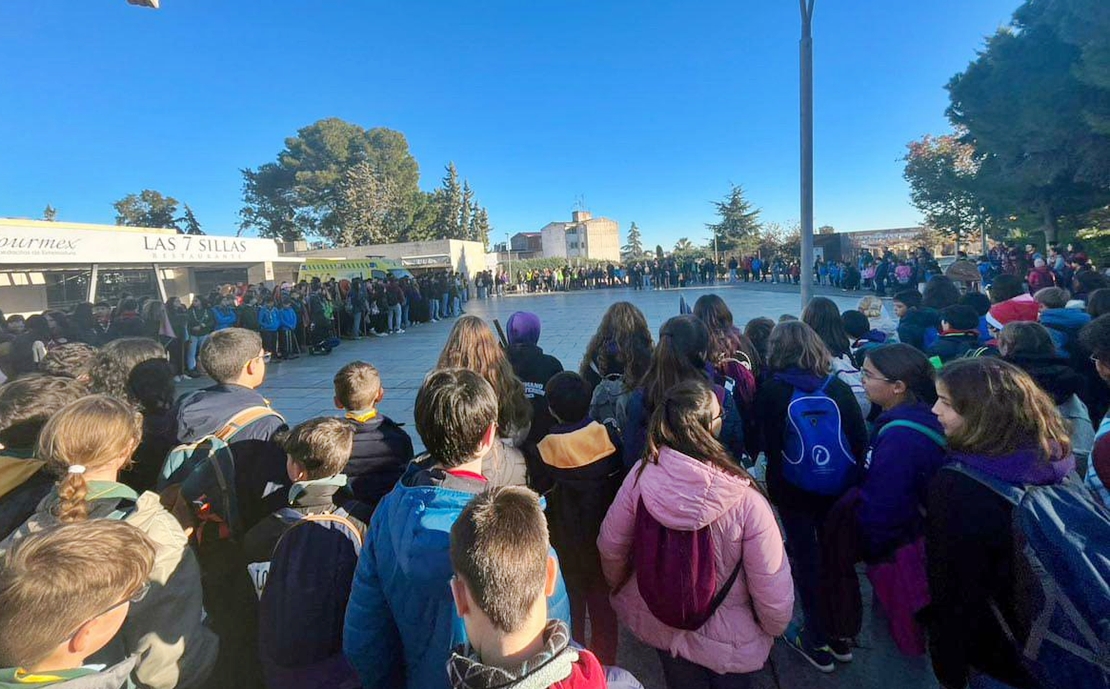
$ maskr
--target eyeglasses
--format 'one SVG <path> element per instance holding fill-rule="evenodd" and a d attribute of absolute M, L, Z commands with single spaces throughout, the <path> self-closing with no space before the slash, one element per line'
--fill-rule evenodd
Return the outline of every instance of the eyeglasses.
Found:
<path fill-rule="evenodd" d="M 898 382 L 894 379 L 888 378 L 876 373 L 873 373 L 864 367 L 860 372 L 861 381 L 872 380 L 879 380 L 890 383 Z"/>
<path fill-rule="evenodd" d="M 271 353 L 267 352 L 255 357 L 255 360 L 261 360 L 264 364 L 269 364 L 271 360 Z"/>
<path fill-rule="evenodd" d="M 66 636 L 65 639 L 70 639 L 87 624 L 101 617 L 126 604 L 136 604 L 142 601 L 150 591 L 151 585 L 149 581 L 144 583 L 129 596 L 86 620 L 76 627 L 73 632 Z"/>
<path fill-rule="evenodd" d="M 1090 361 L 1096 364 L 1100 363 L 1102 361 L 1100 357 L 1097 355 L 1092 355 L 1089 357 Z"/>

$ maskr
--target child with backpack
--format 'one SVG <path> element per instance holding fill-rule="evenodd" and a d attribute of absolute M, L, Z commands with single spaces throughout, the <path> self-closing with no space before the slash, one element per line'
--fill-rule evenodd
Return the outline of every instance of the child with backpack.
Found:
<path fill-rule="evenodd" d="M 924 510 L 929 482 L 946 460 L 946 442 L 941 424 L 931 410 L 936 400 L 934 367 L 924 354 L 909 345 L 897 343 L 874 349 L 866 355 L 861 370 L 869 399 L 883 411 L 876 419 L 870 447 L 869 467 L 860 489 L 856 515 L 863 559 L 868 563 L 868 574 L 898 648 L 909 655 L 919 655 L 925 652 L 923 631 L 914 616 L 929 603 L 924 560 Z"/>
<path fill-rule="evenodd" d="M 719 441 L 723 411 L 712 388 L 704 381 L 686 380 L 667 390 L 652 414 L 647 454 L 623 483 L 603 523 L 598 541 L 603 573 L 614 591 L 612 600 L 619 619 L 636 637 L 657 650 L 669 689 L 745 687 L 766 662 L 774 640 L 789 624 L 794 600 L 790 569 L 772 509 L 751 476 L 736 463 Z"/>
<path fill-rule="evenodd" d="M 378 370 L 371 364 L 359 360 L 343 366 L 333 378 L 335 407 L 345 410 L 347 420 L 354 429 L 354 439 L 345 471 L 354 497 L 373 510 L 385 495 L 391 491 L 414 456 L 412 441 L 407 432 L 398 424 L 377 409 L 385 393 Z"/>
<path fill-rule="evenodd" d="M 831 356 L 831 370 L 834 376 L 848 384 L 859 405 L 864 419 L 869 418 L 871 406 L 861 381 L 859 368 L 852 356 L 851 341 L 845 329 L 839 309 L 833 301 L 824 297 L 813 297 L 803 311 L 801 320 L 811 327 L 823 341 Z"/>
<path fill-rule="evenodd" d="M 289 361 L 298 357 L 297 334 L 299 322 L 298 311 L 290 297 L 283 297 L 281 307 L 278 311 L 279 319 L 279 344 L 278 357 Z"/>
<path fill-rule="evenodd" d="M 618 436 L 612 429 L 588 417 L 590 394 L 588 384 L 575 372 L 562 372 L 551 378 L 547 385 L 547 403 L 555 422 L 549 434 L 538 443 L 537 449 L 543 464 L 543 470 L 554 486 L 548 497 L 548 515 L 552 544 L 560 557 L 571 605 L 573 637 L 590 648 L 605 665 L 616 663 L 618 632 L 616 617 L 609 601 L 609 590 L 601 571 L 597 542 L 600 526 L 625 475 Z M 586 630 L 587 611 L 590 621 L 591 637 L 587 643 Z"/>
<path fill-rule="evenodd" d="M 978 348 L 980 339 L 979 316 L 973 307 L 959 304 L 946 307 L 941 311 L 941 330 L 934 342 L 925 349 L 926 357 L 937 357 L 943 363 L 966 356 Z"/>
<path fill-rule="evenodd" d="M 640 387 L 634 391 L 628 402 L 628 419 L 622 434 L 624 465 L 629 468 L 642 458 L 646 446 L 650 417 L 662 400 L 666 391 L 675 384 L 688 380 L 710 383 L 707 357 L 710 345 L 709 332 L 703 321 L 692 315 L 671 317 L 660 329 L 659 342 Z M 745 452 L 743 421 L 733 395 L 722 386 L 714 385 L 713 389 L 723 410 L 721 441 L 731 454 L 738 466 Z"/>
<path fill-rule="evenodd" d="M 498 400 L 492 387 L 478 374 L 467 369 L 449 368 L 430 372 L 417 395 L 414 411 L 416 426 L 428 452 L 411 462 L 399 482 L 378 506 L 361 553 L 346 614 L 343 638 L 344 652 L 366 689 L 446 689 L 449 685 L 444 668 L 452 648 L 466 641 L 465 628 L 454 612 L 450 592 L 451 567 L 448 552 L 448 531 L 472 497 L 489 486 L 482 474 L 482 460 L 499 440 L 497 433 Z M 556 617 L 569 622 L 566 597 L 559 577 L 551 609 Z"/>
<path fill-rule="evenodd" d="M 937 474 L 929 489 L 926 523 L 926 541 L 931 611 L 928 619 L 931 664 L 942 687 L 964 687 L 979 674 L 1019 689 L 1049 686 L 1087 687 L 1105 685 L 1110 673 L 1105 654 L 1107 603 L 1102 593 L 1108 574 L 1105 566 L 1076 563 L 1105 562 L 1104 554 L 1110 551 L 1110 515 L 1095 505 L 1076 477 L 1067 429 L 1050 397 L 1021 369 L 996 357 L 956 361 L 941 369 L 937 385 L 938 400 L 934 408 L 948 438 L 953 463 Z M 1039 636 L 1022 658 L 1032 625 Z M 1090 648 L 1095 638 L 1102 647 Z"/>
<path fill-rule="evenodd" d="M 468 643 L 455 648 L 446 665 L 452 689 L 495 687 L 502 689 L 643 689 L 630 674 L 617 668 L 605 668 L 594 654 L 573 644 L 568 626 L 561 620 L 548 618 L 546 597 L 555 590 L 559 566 L 549 554 L 547 526 L 537 494 L 519 487 L 490 488 L 470 501 L 453 525 L 450 532 L 451 590 L 455 606 L 468 635 Z"/>
<path fill-rule="evenodd" d="M 881 331 L 871 329 L 869 318 L 858 310 L 846 310 L 841 316 L 845 332 L 851 338 L 850 351 L 852 359 L 860 367 L 869 351 L 882 346 L 886 343 L 886 335 Z"/>
<path fill-rule="evenodd" d="M 754 406 L 757 424 L 762 432 L 759 445 L 767 456 L 767 487 L 781 517 L 804 618 L 804 627 L 793 624 L 785 639 L 822 673 L 834 670 L 834 660 L 849 662 L 852 657 L 849 641 L 828 632 L 838 627 L 837 620 L 828 619 L 829 598 L 820 586 L 824 576 L 820 545 L 826 516 L 840 497 L 861 480 L 862 464 L 868 444 L 867 429 L 858 404 L 848 384 L 831 374 L 830 355 L 818 334 L 802 321 L 790 321 L 777 324 L 768 343 L 770 377 L 761 387 Z"/>
<path fill-rule="evenodd" d="M 358 688 L 358 679 L 342 653 L 343 621 L 352 578 L 372 510 L 356 500 L 346 486 L 347 477 L 342 473 L 351 451 L 354 432 L 350 424 L 340 419 L 325 417 L 307 420 L 294 428 L 282 443 L 289 457 L 287 467 L 292 484 L 288 505 L 253 527 L 244 538 L 244 553 L 259 596 L 259 643 L 263 675 L 269 689 L 299 689 L 343 687 Z"/>
<path fill-rule="evenodd" d="M 104 519 L 127 522 L 142 531 L 155 544 L 156 552 L 150 578 L 153 585 L 147 598 L 129 611 L 121 633 L 101 656 L 105 661 L 120 662 L 135 654 L 142 655 L 132 674 L 141 686 L 162 689 L 181 687 L 203 687 L 215 664 L 219 644 L 216 635 L 203 624 L 201 575 L 197 560 L 179 523 L 159 502 L 159 496 L 150 492 L 139 494 L 118 481 L 120 470 L 128 464 L 141 438 L 141 418 L 128 404 L 106 395 L 93 395 L 76 400 L 55 413 L 39 433 L 36 455 L 61 479 L 27 522 L 0 544 L 1 554 L 29 536 L 59 523 L 76 523 Z"/>
<path fill-rule="evenodd" d="M 896 293 L 893 298 L 893 307 L 894 315 L 898 318 L 897 333 L 899 341 L 913 346 L 922 351 L 936 338 L 940 324 L 939 315 L 936 310 L 922 306 L 922 293 L 915 289 L 908 289 Z"/>
<path fill-rule="evenodd" d="M 59 689 L 125 689 L 132 686 L 131 675 L 140 658 L 136 653 L 102 669 L 85 663 L 111 643 L 133 608 L 142 603 L 151 586 L 149 581 L 155 558 L 155 545 L 138 529 L 124 521 L 98 520 L 56 526 L 26 538 L 9 554 L 0 573 L 0 669 L 0 687 L 50 686 Z"/>

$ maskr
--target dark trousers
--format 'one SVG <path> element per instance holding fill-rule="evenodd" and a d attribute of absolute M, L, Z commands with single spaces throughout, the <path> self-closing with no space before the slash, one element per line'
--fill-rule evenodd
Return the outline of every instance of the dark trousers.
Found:
<path fill-rule="evenodd" d="M 278 335 L 277 331 L 268 331 L 262 330 L 261 335 L 264 350 L 276 356 L 278 355 L 278 350 L 277 345 Z"/>
<path fill-rule="evenodd" d="M 718 674 L 704 667 L 685 659 L 672 656 L 668 651 L 657 649 L 668 689 L 750 689 L 752 681 L 751 674 L 738 673 Z"/>
<path fill-rule="evenodd" d="M 811 647 L 821 647 L 828 643 L 826 628 L 823 618 L 819 590 L 822 562 L 818 538 L 824 521 L 825 513 L 779 508 L 794 581 L 805 619 L 803 639 Z"/>
<path fill-rule="evenodd" d="M 572 638 L 585 646 L 596 655 L 602 665 L 609 666 L 616 665 L 618 638 L 618 625 L 616 615 L 609 601 L 608 589 L 603 585 L 592 590 L 577 590 L 573 587 L 567 586 L 572 618 Z M 590 624 L 590 637 L 587 643 L 586 626 L 587 612 Z"/>

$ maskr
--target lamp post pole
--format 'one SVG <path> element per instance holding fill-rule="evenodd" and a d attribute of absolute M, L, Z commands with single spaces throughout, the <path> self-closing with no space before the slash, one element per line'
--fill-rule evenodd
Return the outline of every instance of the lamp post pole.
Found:
<path fill-rule="evenodd" d="M 802 20 L 802 33 L 800 43 L 800 124 L 801 180 L 800 184 L 801 230 L 801 263 L 800 270 L 801 300 L 803 310 L 812 296 L 814 252 L 813 247 L 813 131 L 812 20 L 815 0 L 799 0 Z"/>

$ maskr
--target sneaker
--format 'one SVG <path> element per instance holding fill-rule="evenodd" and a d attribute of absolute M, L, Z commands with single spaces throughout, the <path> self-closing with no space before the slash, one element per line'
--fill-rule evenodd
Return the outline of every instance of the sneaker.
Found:
<path fill-rule="evenodd" d="M 853 648 L 853 639 L 840 639 L 834 638 L 829 641 L 828 648 L 830 653 L 836 661 L 843 663 L 851 662 L 853 659 L 852 646 Z"/>
<path fill-rule="evenodd" d="M 832 673 L 835 669 L 834 658 L 828 646 L 817 648 L 810 647 L 803 640 L 802 628 L 792 622 L 784 633 L 783 638 L 791 649 L 797 652 L 818 670 L 824 673 Z"/>
<path fill-rule="evenodd" d="M 374 335 L 380 338 L 381 337 L 387 337 L 388 333 L 374 331 Z"/>
<path fill-rule="evenodd" d="M 396 331 L 397 334 L 404 334 L 406 330 L 398 328 Z"/>

